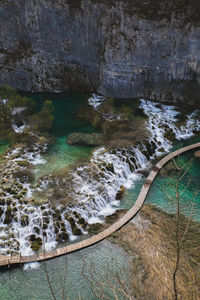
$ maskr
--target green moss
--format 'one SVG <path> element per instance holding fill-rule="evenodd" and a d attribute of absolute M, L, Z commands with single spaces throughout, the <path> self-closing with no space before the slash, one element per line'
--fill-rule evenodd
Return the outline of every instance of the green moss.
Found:
<path fill-rule="evenodd" d="M 39 236 L 38 238 L 36 238 L 32 241 L 31 242 L 31 249 L 35 252 L 37 252 L 40 248 L 42 245 L 42 240 Z"/>
<path fill-rule="evenodd" d="M 22 214 L 21 219 L 20 223 L 21 221 L 21 226 L 24 227 L 29 225 L 29 219 L 28 215 L 23 215 Z"/>
<path fill-rule="evenodd" d="M 46 100 L 43 105 L 41 111 L 37 112 L 35 107 L 35 103 L 31 99 L 18 95 L 16 91 L 12 88 L 6 85 L 0 85 L 0 135 L 0 139 L 4 140 L 8 140 L 11 145 L 18 143 L 22 143 L 29 144 L 33 142 L 34 136 L 29 134 L 34 131 L 40 134 L 47 135 L 49 131 L 52 127 L 54 119 L 53 112 L 53 106 L 51 101 Z M 23 133 L 18 133 L 16 134 L 13 128 L 13 123 L 19 126 L 24 125 L 24 121 L 29 129 L 25 129 Z M 18 114 L 12 114 L 12 110 L 21 107 L 25 108 Z M 6 98 L 7 102 L 6 103 L 1 100 Z M 19 165 L 23 166 L 23 162 L 20 162 Z"/>
<path fill-rule="evenodd" d="M 6 209 L 5 215 L 4 224 L 10 224 L 12 220 L 13 217 L 12 210 L 11 206 L 7 206 L 7 211 Z"/>
<path fill-rule="evenodd" d="M 82 233 L 80 229 L 75 226 L 72 228 L 72 231 L 73 235 L 81 235 L 81 233 Z"/>

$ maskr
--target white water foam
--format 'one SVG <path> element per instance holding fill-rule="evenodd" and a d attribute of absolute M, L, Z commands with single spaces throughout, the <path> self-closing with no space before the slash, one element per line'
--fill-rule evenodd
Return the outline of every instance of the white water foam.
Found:
<path fill-rule="evenodd" d="M 14 123 L 12 123 L 12 127 L 16 134 L 17 133 L 23 133 L 26 127 L 25 121 L 24 124 L 20 126 L 18 126 Z"/>
<path fill-rule="evenodd" d="M 105 102 L 106 98 L 102 96 L 94 94 L 92 94 L 92 95 L 88 100 L 88 104 L 94 107 L 94 109 L 97 109 L 101 104 Z"/>
<path fill-rule="evenodd" d="M 17 107 L 13 109 L 11 113 L 13 114 L 11 115 L 15 115 L 18 114 L 27 109 L 26 107 Z"/>
<path fill-rule="evenodd" d="M 36 262 L 32 262 L 34 263 L 27 263 L 23 265 L 23 270 L 26 271 L 31 270 L 29 269 L 35 270 L 40 268 L 41 264 L 42 263 Z"/>
<path fill-rule="evenodd" d="M 156 103 L 146 100 L 141 99 L 140 107 L 148 117 L 148 119 L 146 122 L 146 127 L 149 132 L 149 141 L 150 143 L 154 142 L 156 146 L 155 155 L 158 156 L 163 154 L 163 148 L 165 152 L 170 151 L 172 147 L 172 142 L 165 137 L 165 133 L 169 130 L 171 130 L 175 136 L 176 140 L 186 139 L 194 135 L 194 130 L 200 130 L 200 123 L 197 117 L 198 117 L 199 111 L 197 110 L 192 113 L 187 115 L 186 118 L 185 124 L 180 126 L 180 129 L 176 124 L 178 120 L 177 117 L 180 113 L 175 106 L 169 106 L 162 104 Z"/>
<path fill-rule="evenodd" d="M 110 112 L 106 113 L 103 111 L 98 111 L 105 120 L 110 121 L 121 121 L 128 120 L 128 117 L 127 119 L 126 114 L 122 113 Z M 106 97 L 100 96 L 96 94 L 92 94 L 92 95 L 88 100 L 88 104 L 92 106 L 95 110 L 98 110 L 102 104 L 106 103 L 107 100 Z"/>

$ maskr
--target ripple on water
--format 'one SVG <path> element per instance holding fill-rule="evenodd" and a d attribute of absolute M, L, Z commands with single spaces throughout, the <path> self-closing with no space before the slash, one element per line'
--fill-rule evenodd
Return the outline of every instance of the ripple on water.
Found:
<path fill-rule="evenodd" d="M 103 241 L 89 248 L 81 250 L 80 251 L 47 261 L 46 264 L 52 285 L 57 296 L 60 291 L 60 277 L 62 277 L 66 270 L 66 278 L 65 283 L 67 294 L 71 300 L 76 300 L 78 291 L 84 299 L 96 299 L 91 292 L 87 282 L 82 275 L 83 264 L 84 260 L 89 267 L 89 263 L 94 262 L 97 273 L 102 275 L 108 263 L 111 267 L 113 265 L 115 271 L 120 271 L 121 268 L 125 268 L 128 273 L 129 265 L 132 259 L 122 248 L 107 241 Z M 0 282 L 0 300 L 9 300 L 13 299 L 18 300 L 45 300 L 50 299 L 51 294 L 48 285 L 43 265 L 41 263 L 39 269 L 31 269 L 25 266 L 25 270 L 19 267 L 10 269 L 5 271 L 1 271 Z M 108 277 L 112 278 L 111 275 Z"/>

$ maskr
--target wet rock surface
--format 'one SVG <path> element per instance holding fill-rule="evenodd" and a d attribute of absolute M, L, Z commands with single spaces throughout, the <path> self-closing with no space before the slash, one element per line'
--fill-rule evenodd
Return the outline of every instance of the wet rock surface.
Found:
<path fill-rule="evenodd" d="M 4 82 L 20 90 L 33 91 L 61 90 L 76 89 L 99 92 L 107 96 L 124 98 L 129 97 L 141 97 L 169 102 L 185 101 L 189 104 L 199 100 L 199 70 L 200 56 L 199 21 L 200 5 L 198 1 L 194 0 L 187 2 L 179 0 L 162 0 L 158 2 L 154 0 L 145 1 L 129 0 L 106 1 L 84 0 L 79 1 L 69 0 L 50 1 L 46 0 L 41 1 L 7 0 L 0 3 L 0 39 L 1 47 L 0 51 L 1 67 L 0 82 Z"/>
<path fill-rule="evenodd" d="M 71 134 L 70 134 L 67 140 L 67 143 L 71 145 L 78 145 L 95 146 L 99 146 L 104 144 L 104 138 L 103 134 L 99 133 L 93 133 L 89 134 L 81 133 L 73 133 Z"/>
<path fill-rule="evenodd" d="M 196 158 L 200 158 L 200 151 L 196 151 L 194 155 Z"/>

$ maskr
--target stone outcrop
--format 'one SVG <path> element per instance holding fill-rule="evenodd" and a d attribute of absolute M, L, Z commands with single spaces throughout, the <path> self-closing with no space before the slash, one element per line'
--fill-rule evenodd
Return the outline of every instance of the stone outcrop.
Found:
<path fill-rule="evenodd" d="M 77 133 L 75 132 L 70 134 L 67 140 L 67 143 L 71 145 L 77 145 L 94 146 L 102 146 L 100 145 L 104 144 L 104 136 L 100 133 Z"/>
<path fill-rule="evenodd" d="M 25 91 L 47 91 L 76 89 L 101 93 L 107 96 L 124 98 L 131 97 L 141 97 L 169 102 L 186 101 L 193 103 L 199 99 L 200 42 L 199 21 L 200 9 L 200 2 L 196 0 L 162 0 L 158 1 L 154 0 L 113 0 L 109 1 L 101 0 L 36 0 L 32 1 L 20 0 L 3 0 L 0 4 L 0 83 L 6 83 L 18 89 Z"/>

